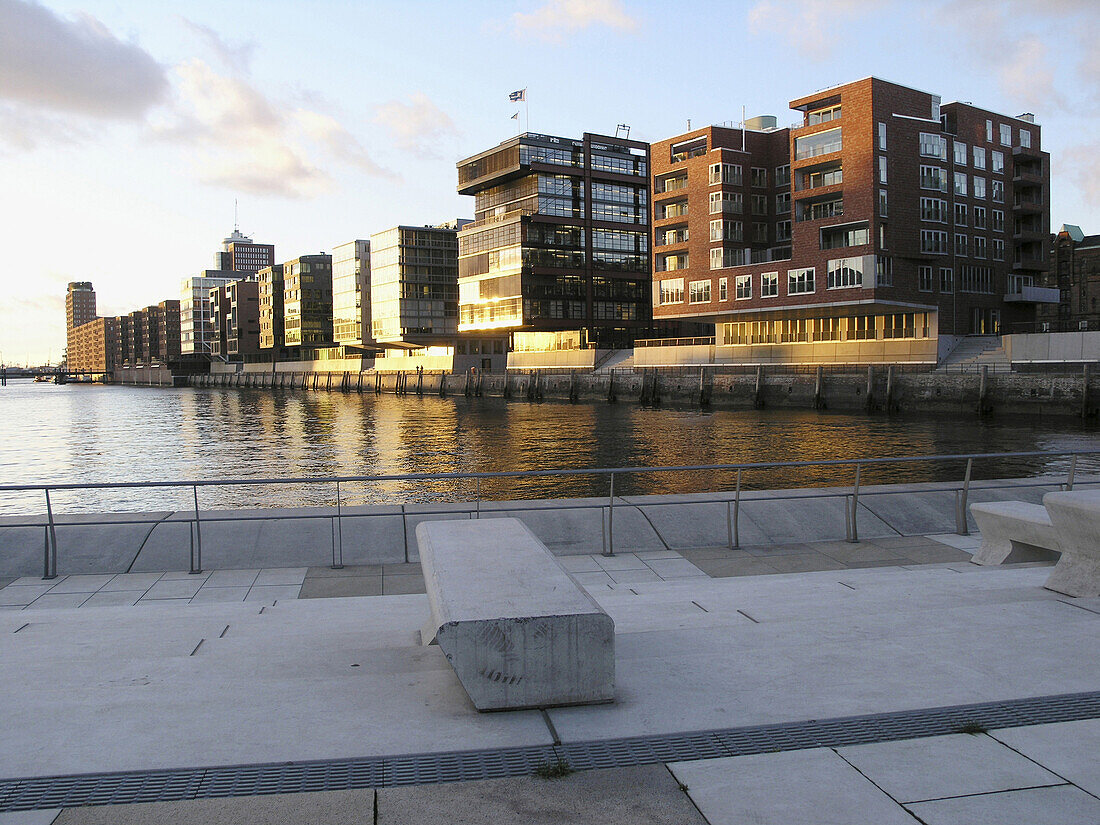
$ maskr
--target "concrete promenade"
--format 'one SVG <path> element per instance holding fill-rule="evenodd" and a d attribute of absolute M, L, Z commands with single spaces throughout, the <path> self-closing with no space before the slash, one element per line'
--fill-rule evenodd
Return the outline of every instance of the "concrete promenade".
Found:
<path fill-rule="evenodd" d="M 1072 707 L 1086 700 L 1037 698 L 1100 693 L 1100 599 L 1072 599 L 1044 589 L 1049 563 L 984 568 L 968 561 L 981 537 L 953 534 L 953 495 L 933 485 L 910 496 L 869 499 L 857 544 L 836 539 L 838 501 L 786 501 L 791 519 L 761 509 L 737 551 L 707 539 L 726 524 L 698 518 L 708 506 L 682 502 L 636 511 L 659 544 L 622 545 L 614 558 L 588 551 L 598 540 L 561 542 L 563 566 L 616 621 L 616 700 L 613 704 L 478 714 L 439 649 L 417 643 L 428 610 L 418 563 L 213 566 L 195 576 L 176 565 L 148 573 L 71 574 L 0 578 L 0 690 L 5 697 L 5 732 L 0 750 L 0 825 L 19 823 L 531 822 L 620 823 L 1035 823 L 1096 825 L 1100 815 L 1100 712 L 1084 710 L 1068 721 L 962 725 L 986 706 Z M 159 769 L 196 775 L 193 798 L 104 794 L 93 806 L 69 794 L 90 773 L 132 771 L 128 787 L 152 787 Z M 342 765 L 377 763 L 379 779 L 294 794 L 293 772 L 318 760 L 332 763 L 324 775 L 341 776 Z M 797 733 L 813 725 L 864 730 L 858 743 L 805 744 Z M 535 768 L 564 758 L 580 771 L 556 780 L 534 776 Z M 762 746 L 739 752 L 735 743 L 786 725 Z M 868 714 L 900 714 L 910 725 L 861 723 Z M 250 775 L 279 772 L 280 782 L 251 786 Z M 1036 500 L 1041 487 L 998 494 Z M 926 532 L 900 529 L 920 522 L 939 526 Z"/>

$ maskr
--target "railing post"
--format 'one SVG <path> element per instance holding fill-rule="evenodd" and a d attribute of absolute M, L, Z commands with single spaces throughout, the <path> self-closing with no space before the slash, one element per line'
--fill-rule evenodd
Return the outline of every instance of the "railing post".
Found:
<path fill-rule="evenodd" d="M 340 507 L 340 482 L 337 482 L 337 521 L 335 521 L 335 537 L 332 546 L 332 570 L 343 570 L 343 512 Z"/>
<path fill-rule="evenodd" d="M 857 461 L 853 492 L 851 496 L 849 512 L 849 522 L 850 528 L 847 539 L 850 543 L 858 543 L 858 524 L 857 520 L 859 491 L 861 476 L 861 464 Z"/>
<path fill-rule="evenodd" d="M 52 510 L 52 506 L 48 487 L 45 491 L 48 521 L 48 545 L 46 550 L 44 568 L 44 574 L 43 578 L 49 580 L 57 577 L 57 545 L 55 525 Z"/>
<path fill-rule="evenodd" d="M 957 535 L 965 536 L 969 535 L 966 509 L 971 478 L 973 459 L 969 458 L 967 462 L 962 491 L 956 491 L 956 531 Z"/>
<path fill-rule="evenodd" d="M 1071 457 L 1070 467 L 1068 473 L 1067 482 L 1065 486 L 1065 491 L 1072 491 L 1074 484 L 1075 472 L 1077 460 L 1077 455 L 1073 454 Z"/>
<path fill-rule="evenodd" d="M 480 477 L 475 477 L 475 487 L 476 509 L 476 518 L 480 520 Z"/>
<path fill-rule="evenodd" d="M 733 509 L 731 549 L 739 549 L 739 510 L 741 494 L 742 478 L 742 471 L 739 467 L 736 476 L 735 496 Z"/>
<path fill-rule="evenodd" d="M 613 529 L 614 490 L 614 473 L 610 473 L 610 480 L 609 502 L 608 515 L 608 543 L 605 555 L 614 556 Z"/>
<path fill-rule="evenodd" d="M 199 508 L 197 494 L 197 485 L 193 485 L 194 515 L 194 524 L 196 541 L 194 550 L 196 551 L 192 554 L 190 574 L 200 574 L 202 571 L 201 552 L 202 553 L 200 519 L 199 518 Z"/>

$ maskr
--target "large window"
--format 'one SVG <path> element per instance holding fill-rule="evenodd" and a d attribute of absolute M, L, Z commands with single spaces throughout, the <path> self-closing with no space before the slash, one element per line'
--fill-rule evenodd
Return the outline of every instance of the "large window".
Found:
<path fill-rule="evenodd" d="M 879 204 L 879 217 L 888 217 L 888 190 L 884 189 L 880 189 L 878 202 Z"/>
<path fill-rule="evenodd" d="M 723 192 L 714 192 L 710 194 L 710 214 L 717 214 L 728 213 L 739 214 L 743 212 L 743 197 L 741 193 Z"/>
<path fill-rule="evenodd" d="M 968 155 L 968 149 L 967 144 L 957 141 L 953 141 L 953 154 L 955 165 L 967 165 Z"/>
<path fill-rule="evenodd" d="M 940 284 L 940 292 L 946 294 L 950 294 L 954 292 L 954 287 L 953 270 L 949 268 L 939 268 Z"/>
<path fill-rule="evenodd" d="M 956 233 L 954 236 L 954 253 L 956 257 L 966 257 L 968 254 L 968 235 L 961 233 Z"/>
<path fill-rule="evenodd" d="M 999 180 L 991 180 L 991 198 L 993 202 L 1000 203 L 1004 203 L 1004 182 Z"/>
<path fill-rule="evenodd" d="M 933 292 L 933 268 L 930 266 L 918 266 L 918 290 L 924 292 Z"/>
<path fill-rule="evenodd" d="M 750 201 L 751 211 L 753 215 L 762 216 L 767 216 L 767 207 L 768 199 L 766 195 L 756 194 L 751 194 Z"/>
<path fill-rule="evenodd" d="M 761 273 L 761 297 L 777 297 L 779 293 L 779 272 Z"/>
<path fill-rule="evenodd" d="M 834 289 L 862 287 L 863 283 L 863 275 L 864 259 L 860 257 L 847 257 L 849 258 L 833 259 L 828 261 L 827 270 L 827 289 Z"/>
<path fill-rule="evenodd" d="M 807 125 L 815 125 L 839 119 L 841 115 L 841 107 L 839 104 L 828 108 L 809 112 L 807 118 Z"/>
<path fill-rule="evenodd" d="M 724 301 L 728 300 L 728 279 L 724 277 L 718 279 L 718 296 L 720 301 Z"/>
<path fill-rule="evenodd" d="M 974 236 L 973 241 L 974 257 L 980 259 L 985 259 L 987 256 L 987 239 L 983 236 Z"/>
<path fill-rule="evenodd" d="M 811 266 L 810 268 L 804 268 L 788 270 L 788 287 L 787 291 L 788 295 L 806 294 L 815 292 L 814 279 L 815 270 Z"/>
<path fill-rule="evenodd" d="M 743 224 L 739 221 L 730 221 L 719 219 L 710 221 L 710 241 L 742 241 L 743 237 Z"/>
<path fill-rule="evenodd" d="M 879 255 L 876 258 L 876 287 L 893 287 L 893 270 L 892 263 L 893 259 L 889 256 Z"/>
<path fill-rule="evenodd" d="M 973 179 L 973 198 L 984 199 L 986 196 L 986 179 L 984 178 L 975 176 Z"/>
<path fill-rule="evenodd" d="M 820 249 L 830 249 L 864 245 L 870 242 L 867 223 L 844 226 L 824 228 L 820 232 Z"/>
<path fill-rule="evenodd" d="M 967 205 L 964 203 L 956 203 L 954 207 L 955 217 L 955 224 L 958 226 L 967 226 Z"/>
<path fill-rule="evenodd" d="M 964 172 L 954 172 L 954 194 L 957 196 L 966 196 L 968 193 L 968 175 Z"/>
<path fill-rule="evenodd" d="M 735 277 L 735 296 L 736 300 L 746 300 L 752 298 L 752 276 L 747 274 L 741 275 Z"/>
<path fill-rule="evenodd" d="M 947 142 L 945 136 L 929 133 L 920 133 L 919 140 L 919 148 L 921 156 L 946 160 L 947 150 Z"/>
<path fill-rule="evenodd" d="M 661 280 L 659 283 L 660 287 L 659 292 L 659 301 L 661 305 L 677 303 L 682 303 L 684 298 L 684 279 L 678 277 L 677 279 Z"/>
<path fill-rule="evenodd" d="M 987 225 L 986 222 L 987 209 L 985 207 L 975 206 L 973 210 L 973 226 L 977 229 L 985 229 Z"/>
<path fill-rule="evenodd" d="M 942 191 L 947 192 L 947 179 L 946 170 L 940 167 L 922 165 L 920 168 L 920 188 Z"/>
<path fill-rule="evenodd" d="M 985 147 L 973 146 L 973 165 L 975 169 L 983 170 L 986 169 L 986 151 Z"/>
<path fill-rule="evenodd" d="M 765 168 L 751 167 L 751 186 L 758 188 L 767 188 L 767 171 Z"/>
<path fill-rule="evenodd" d="M 1004 230 L 1004 212 L 1000 210 L 992 210 L 991 227 L 994 231 L 1003 232 Z"/>
<path fill-rule="evenodd" d="M 991 172 L 999 174 L 1003 174 L 1004 170 L 1004 156 L 1002 152 L 998 151 L 991 151 Z"/>
<path fill-rule="evenodd" d="M 711 300 L 711 280 L 693 281 L 689 283 L 689 303 L 709 303 Z"/>
<path fill-rule="evenodd" d="M 921 252 L 927 254 L 947 254 L 947 233 L 942 231 L 928 230 L 921 230 Z"/>
<path fill-rule="evenodd" d="M 920 198 L 921 219 L 927 221 L 945 223 L 947 222 L 947 202 L 941 199 L 933 198 Z"/>
<path fill-rule="evenodd" d="M 795 156 L 797 160 L 842 151 L 842 132 L 841 128 L 837 128 L 796 138 L 795 143 Z"/>
<path fill-rule="evenodd" d="M 790 165 L 788 164 L 775 168 L 775 183 L 776 187 L 789 186 L 791 178 L 790 175 Z"/>
<path fill-rule="evenodd" d="M 887 126 L 885 122 L 878 122 L 878 149 L 884 152 L 887 148 Z"/>
<path fill-rule="evenodd" d="M 1006 124 L 999 124 L 999 130 L 1000 144 L 1003 146 L 1011 146 L 1012 142 L 1011 130 L 1011 126 Z"/>
<path fill-rule="evenodd" d="M 992 269 L 987 266 L 965 265 L 961 267 L 960 292 L 987 294 L 993 294 Z"/>
<path fill-rule="evenodd" d="M 711 185 L 723 184 L 742 185 L 742 167 L 738 165 L 726 163 L 715 163 L 710 165 L 709 170 L 709 181 Z"/>
<path fill-rule="evenodd" d="M 1019 131 L 1019 135 L 1020 141 L 1019 145 L 1024 148 L 1031 148 L 1031 134 L 1029 130 L 1021 128 Z"/>

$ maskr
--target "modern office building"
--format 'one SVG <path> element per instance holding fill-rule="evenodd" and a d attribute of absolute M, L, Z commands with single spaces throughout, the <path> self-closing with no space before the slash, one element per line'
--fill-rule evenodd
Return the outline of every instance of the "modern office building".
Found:
<path fill-rule="evenodd" d="M 468 332 L 491 330 L 521 334 L 542 333 L 548 347 L 565 340 L 605 348 L 629 347 L 640 330 L 650 327 L 649 186 L 649 145 L 642 142 L 586 133 L 580 141 L 526 132 L 458 163 L 458 193 L 475 197 L 475 222 L 459 232 L 459 331 Z"/>
<path fill-rule="evenodd" d="M 223 240 L 222 250 L 215 254 L 215 269 L 224 271 L 243 272 L 253 275 L 263 268 L 274 265 L 274 246 L 269 244 L 259 244 L 242 234 L 236 226 L 233 233 Z"/>
<path fill-rule="evenodd" d="M 248 355 L 259 353 L 260 324 L 258 295 L 259 283 L 253 280 L 242 279 L 212 289 L 210 295 L 212 324 L 213 328 L 212 355 L 218 356 L 237 361 Z"/>
<path fill-rule="evenodd" d="M 181 347 L 182 354 L 212 354 L 214 331 L 211 315 L 210 298 L 211 289 L 229 284 L 240 278 L 240 274 L 229 270 L 203 270 L 199 275 L 185 278 L 181 286 L 180 309 Z"/>
<path fill-rule="evenodd" d="M 1040 305 L 1037 331 L 1058 332 L 1100 330 L 1100 235 L 1085 235 L 1079 226 L 1066 224 L 1051 239 L 1051 266 L 1044 279 L 1043 286 L 1058 291 L 1059 303 Z"/>
<path fill-rule="evenodd" d="M 458 222 L 434 226 L 399 226 L 371 235 L 370 279 L 372 336 L 377 342 L 422 347 L 453 343 L 458 331 Z"/>
<path fill-rule="evenodd" d="M 259 330 L 259 346 L 262 351 L 270 351 L 274 358 L 278 359 L 282 357 L 285 346 L 285 340 L 283 318 L 283 265 L 274 265 L 260 270 L 257 274 L 258 286 Z"/>
<path fill-rule="evenodd" d="M 1016 322 L 1034 319 L 1036 303 L 1050 296 L 1033 285 L 1048 263 L 1044 245 L 1049 220 L 1049 155 L 1041 150 L 1041 131 L 1031 115 L 1008 117 L 964 103 L 941 104 L 939 96 L 869 77 L 791 101 L 802 122 L 779 129 L 773 117 L 748 120 L 744 129 L 703 127 L 653 145 L 654 316 L 714 323 L 718 361 L 812 361 L 936 360 L 939 337 L 997 333 Z"/>
<path fill-rule="evenodd" d="M 331 347 L 333 343 L 332 258 L 326 253 L 299 257 L 282 265 L 283 281 L 283 315 L 284 339 L 286 347 Z"/>
<path fill-rule="evenodd" d="M 333 337 L 335 342 L 346 350 L 359 350 L 373 343 L 371 326 L 370 240 L 354 240 L 334 247 L 332 257 Z"/>
<path fill-rule="evenodd" d="M 96 295 L 91 282 L 70 282 L 67 287 L 66 298 L 66 356 L 69 366 L 72 367 L 72 359 L 76 342 L 73 331 L 96 318 Z"/>

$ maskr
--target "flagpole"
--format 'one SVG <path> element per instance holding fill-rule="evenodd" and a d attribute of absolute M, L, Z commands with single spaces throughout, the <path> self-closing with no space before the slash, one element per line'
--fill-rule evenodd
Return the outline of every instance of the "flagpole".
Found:
<path fill-rule="evenodd" d="M 525 116 L 526 129 L 525 130 L 529 132 L 529 106 L 528 97 L 526 93 L 526 87 L 524 90 Z"/>

